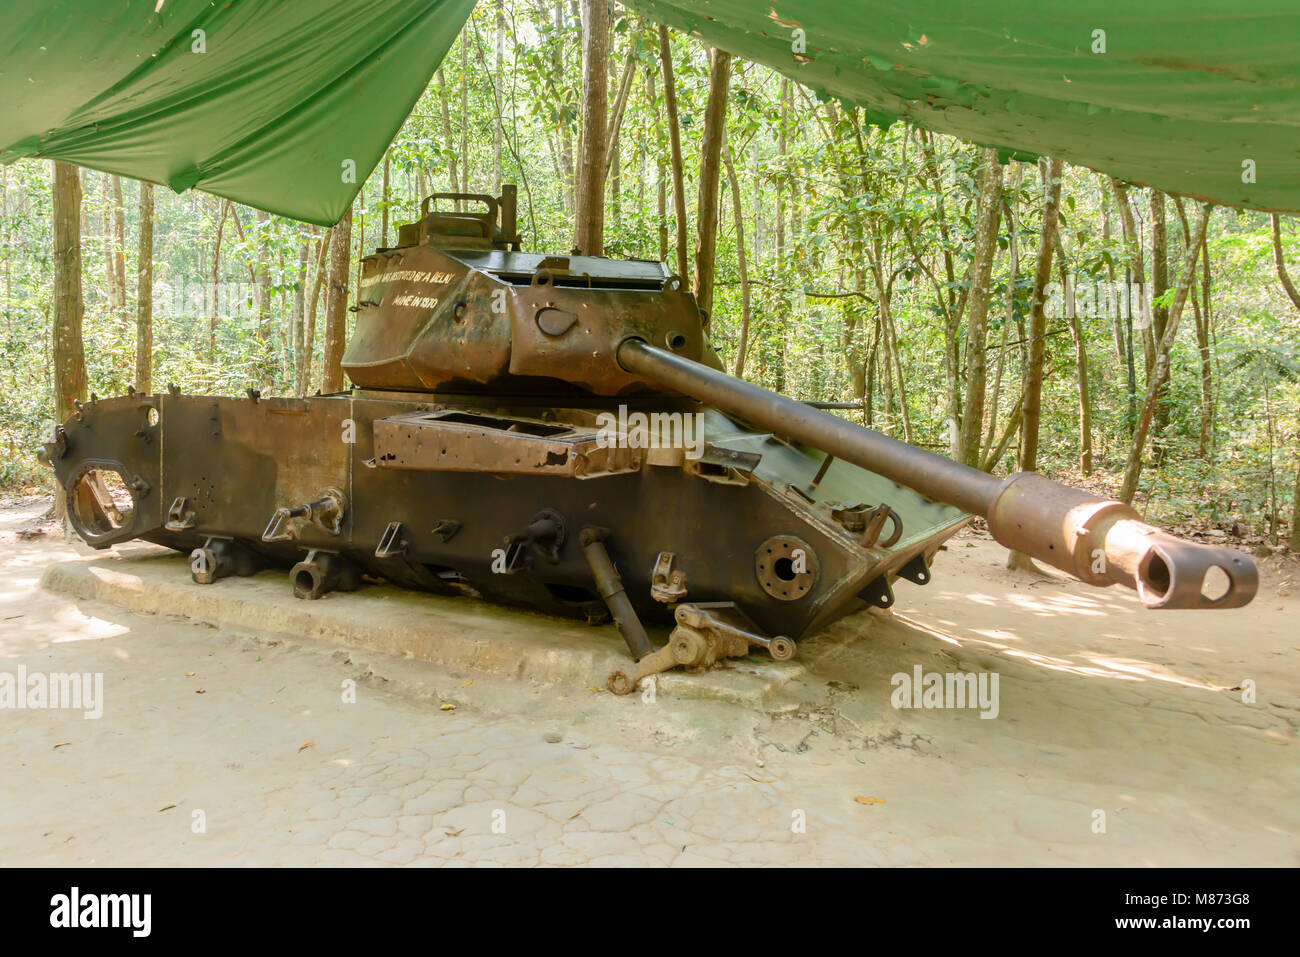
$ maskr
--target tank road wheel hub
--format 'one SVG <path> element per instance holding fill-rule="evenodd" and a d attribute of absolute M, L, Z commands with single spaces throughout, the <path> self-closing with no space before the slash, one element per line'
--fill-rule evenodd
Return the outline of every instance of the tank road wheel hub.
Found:
<path fill-rule="evenodd" d="M 819 561 L 813 548 L 800 538 L 790 535 L 778 535 L 767 539 L 758 548 L 755 554 L 755 568 L 757 579 L 765 592 L 777 600 L 792 601 L 803 598 L 816 584 L 819 574 Z"/>

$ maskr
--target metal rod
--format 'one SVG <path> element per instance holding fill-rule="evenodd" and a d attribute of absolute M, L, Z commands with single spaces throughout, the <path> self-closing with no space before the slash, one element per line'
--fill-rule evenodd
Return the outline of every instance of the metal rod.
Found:
<path fill-rule="evenodd" d="M 626 370 L 737 415 L 766 430 L 795 439 L 900 483 L 935 501 L 944 502 L 971 513 L 985 516 L 1001 484 L 1001 479 L 857 425 L 840 418 L 633 338 L 620 344 L 617 361 Z"/>
<path fill-rule="evenodd" d="M 619 574 L 604 545 L 604 538 L 607 533 L 604 529 L 584 528 L 579 538 L 585 556 L 596 582 L 600 596 L 604 601 L 635 660 L 639 661 L 654 650 L 652 645 L 626 593 Z"/>

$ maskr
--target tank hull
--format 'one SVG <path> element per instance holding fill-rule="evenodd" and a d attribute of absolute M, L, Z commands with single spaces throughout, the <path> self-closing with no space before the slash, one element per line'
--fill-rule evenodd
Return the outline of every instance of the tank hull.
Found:
<path fill-rule="evenodd" d="M 634 609 L 646 622 L 671 622 L 677 602 L 733 602 L 762 633 L 801 638 L 870 603 L 888 608 L 899 575 L 923 583 L 936 552 L 970 517 L 865 470 L 771 434 L 759 433 L 714 410 L 661 397 L 617 405 L 594 397 L 560 408 L 542 398 L 353 392 L 297 399 L 140 395 L 91 402 L 62 427 L 50 456 L 78 533 L 97 548 L 138 538 L 190 553 L 196 581 L 272 567 L 335 563 L 355 572 L 322 583 L 327 587 L 355 587 L 365 575 L 409 588 L 458 594 L 590 621 L 607 620 L 607 604 L 581 544 L 584 531 L 598 529 Z M 686 424 L 663 442 L 662 430 L 637 432 L 638 414 Z M 664 583 L 665 555 L 682 579 Z"/>

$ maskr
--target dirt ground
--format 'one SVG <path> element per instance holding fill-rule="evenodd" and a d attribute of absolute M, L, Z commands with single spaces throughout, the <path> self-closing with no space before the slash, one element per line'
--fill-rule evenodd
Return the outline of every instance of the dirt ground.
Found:
<path fill-rule="evenodd" d="M 1300 865 L 1300 769 L 1295 738 L 1300 716 L 1300 571 L 1294 563 L 1264 564 L 1261 594 L 1248 609 L 1228 612 L 1148 612 L 1129 593 L 1006 572 L 1003 550 L 977 532 L 964 533 L 938 558 L 930 586 L 898 585 L 895 610 L 859 614 L 800 644 L 801 673 L 759 709 L 714 700 L 617 698 L 599 689 L 447 671 L 418 662 L 355 654 L 295 636 L 232 633 L 172 616 L 135 615 L 108 604 L 42 591 L 37 583 L 48 564 L 98 555 L 56 531 L 24 537 L 47 503 L 32 498 L 0 508 L 0 671 L 103 673 L 103 717 L 88 720 L 75 710 L 0 709 L 0 857 L 11 863 L 46 865 L 326 864 L 959 865 Z M 997 675 L 997 709 L 894 708 L 894 675 L 921 673 Z"/>

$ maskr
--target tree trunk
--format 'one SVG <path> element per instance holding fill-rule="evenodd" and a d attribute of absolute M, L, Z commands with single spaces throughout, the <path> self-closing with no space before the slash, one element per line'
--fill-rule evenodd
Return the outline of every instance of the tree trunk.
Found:
<path fill-rule="evenodd" d="M 445 159 L 449 177 L 450 192 L 461 192 L 457 171 L 447 89 L 444 69 L 439 69 L 437 73 L 439 100 L 443 132 Z M 418 178 L 420 182 L 418 192 L 422 194 L 416 197 L 417 210 L 424 198 L 423 171 L 421 170 Z"/>
<path fill-rule="evenodd" d="M 695 295 L 707 327 L 712 307 L 718 215 L 719 161 L 725 135 L 727 101 L 730 83 L 731 55 L 717 48 L 712 51 L 708 98 L 705 111 L 701 148 L 701 160 L 697 214 L 697 245 L 695 269 Z"/>
<path fill-rule="evenodd" d="M 310 390 L 312 369 L 314 362 L 316 319 L 321 292 L 324 283 L 329 251 L 332 241 L 333 227 L 329 227 L 321 238 L 317 239 L 317 253 L 310 305 L 305 314 L 304 344 L 302 360 L 299 368 L 298 393 L 303 396 Z"/>
<path fill-rule="evenodd" d="M 981 461 L 988 455 L 997 435 L 999 409 L 1007 349 L 1009 328 L 1016 322 L 1015 304 L 1019 262 L 1019 222 L 1017 210 L 1017 197 L 1022 165 L 1018 162 L 1013 165 L 1009 194 L 1005 205 L 1008 227 L 1008 252 L 1009 268 L 1005 299 L 1006 307 L 994 376 L 994 384 L 988 412 L 989 424 L 981 455 Z"/>
<path fill-rule="evenodd" d="M 110 255 L 112 284 L 113 309 L 120 325 L 125 329 L 128 322 L 127 316 L 125 262 L 125 213 L 121 177 L 117 175 L 108 176 L 108 182 L 111 192 L 112 220 L 112 234 L 110 242 Z"/>
<path fill-rule="evenodd" d="M 1276 270 L 1280 281 L 1287 295 L 1295 307 L 1300 311 L 1300 294 L 1290 277 L 1286 266 L 1282 244 L 1280 226 L 1280 219 L 1277 213 L 1271 214 L 1274 259 Z"/>
<path fill-rule="evenodd" d="M 1154 361 L 1153 344 L 1150 328 L 1145 321 L 1148 316 L 1149 295 L 1146 290 L 1143 252 L 1138 238 L 1134 213 L 1125 188 L 1115 178 L 1108 178 L 1120 213 L 1122 230 L 1129 253 L 1129 267 L 1127 271 L 1124 304 L 1126 343 L 1126 370 L 1129 394 L 1127 419 L 1130 435 L 1136 432 L 1137 416 L 1137 390 L 1135 366 L 1136 362 L 1133 342 L 1134 308 L 1139 314 L 1144 353 L 1144 366 L 1149 371 Z M 1138 291 L 1138 301 L 1134 304 L 1132 296 L 1135 283 Z"/>
<path fill-rule="evenodd" d="M 77 166 L 55 161 L 53 184 L 53 263 L 54 269 L 53 312 L 53 354 L 56 421 L 62 423 L 74 412 L 74 400 L 84 400 L 88 387 L 82 335 L 83 309 L 80 205 L 82 193 Z"/>
<path fill-rule="evenodd" d="M 1091 404 L 1089 380 L 1089 369 L 1086 342 L 1079 323 L 1072 310 L 1067 320 L 1075 348 L 1077 371 L 1077 385 L 1079 401 L 1079 424 L 1080 468 L 1083 476 L 1091 476 L 1093 469 L 1093 452 L 1091 428 Z"/>
<path fill-rule="evenodd" d="M 1209 205 L 1202 205 L 1194 237 L 1188 245 L 1188 253 L 1177 285 L 1174 303 L 1169 315 L 1161 342 L 1157 345 L 1157 354 L 1152 376 L 1148 384 L 1145 401 L 1139 416 L 1119 497 L 1121 501 L 1131 504 L 1135 495 L 1142 466 L 1142 455 L 1149 430 L 1154 417 L 1160 393 L 1170 374 L 1170 354 L 1191 283 L 1195 275 L 1195 259 L 1205 238 L 1210 209 Z"/>
<path fill-rule="evenodd" d="M 1274 259 L 1279 279 L 1287 295 L 1296 309 L 1300 311 L 1300 294 L 1289 275 L 1286 265 L 1282 244 L 1279 214 L 1275 213 L 1271 215 Z M 1300 456 L 1298 456 L 1297 469 L 1293 498 L 1293 504 L 1288 544 L 1291 553 L 1300 553 Z M 1208 276 L 1208 254 L 1206 270 Z"/>
<path fill-rule="evenodd" d="M 209 336 L 208 362 L 211 367 L 211 375 L 216 378 L 216 332 L 219 322 L 220 292 L 220 255 L 226 218 L 231 207 L 230 200 L 218 200 L 220 207 L 220 215 L 216 231 L 210 269 Z"/>
<path fill-rule="evenodd" d="M 140 182 L 140 221 L 137 280 L 137 326 L 135 368 L 135 384 L 138 391 L 148 394 L 152 392 L 152 362 L 153 340 L 152 316 L 153 306 L 153 260 L 154 200 L 152 183 Z"/>
<path fill-rule="evenodd" d="M 788 148 L 789 78 L 782 77 L 780 95 L 780 116 L 777 135 L 776 204 L 775 241 L 776 247 L 775 256 L 778 275 L 784 267 L 786 238 L 786 217 L 784 179 Z"/>
<path fill-rule="evenodd" d="M 1113 292 L 1116 275 L 1114 263 L 1108 258 L 1106 265 L 1108 280 L 1111 284 L 1107 297 L 1113 308 L 1112 318 L 1114 342 L 1116 351 L 1117 360 L 1122 366 L 1126 360 L 1123 312 L 1123 298 L 1118 302 L 1114 301 L 1115 297 Z M 1109 249 L 1112 241 L 1113 229 L 1108 200 L 1108 178 L 1103 177 L 1099 191 L 1099 204 L 1103 221 L 1102 237 L 1103 247 Z"/>
<path fill-rule="evenodd" d="M 504 113 L 500 92 L 504 79 L 504 71 L 506 20 L 504 15 L 503 0 L 495 0 L 495 54 L 493 92 L 497 115 L 493 127 L 493 170 L 494 196 L 501 196 L 503 181 L 503 131 Z"/>
<path fill-rule="evenodd" d="M 1028 336 L 1030 341 L 1020 425 L 1021 433 L 1020 470 L 1035 471 L 1037 467 L 1046 330 L 1045 289 L 1051 278 L 1051 268 L 1059 221 L 1062 163 L 1059 158 L 1049 158 L 1046 163 L 1043 219 L 1035 268 Z M 1008 557 L 1007 568 L 1033 571 L 1037 569 L 1027 555 L 1012 550 Z"/>
<path fill-rule="evenodd" d="M 390 188 L 390 156 L 388 151 L 385 151 L 382 176 L 381 211 L 381 227 L 380 248 L 388 248 Z"/>
<path fill-rule="evenodd" d="M 1143 253 L 1137 232 L 1135 215 L 1126 188 L 1112 177 L 1110 182 L 1120 213 L 1125 242 L 1130 252 L 1131 282 L 1135 282 L 1140 292 L 1138 304 L 1129 303 L 1129 316 L 1135 305 L 1143 321 L 1139 324 L 1142 329 L 1145 368 L 1149 378 L 1155 359 L 1154 337 L 1150 326 L 1146 320 L 1153 320 L 1150 303 L 1151 297 L 1146 291 L 1146 282 Z M 1130 287 L 1126 300 L 1132 295 Z"/>
<path fill-rule="evenodd" d="M 736 232 L 737 253 L 742 305 L 742 316 L 733 375 L 743 378 L 750 328 L 751 315 L 750 290 L 746 258 L 743 209 L 739 185 L 729 149 L 724 148 L 722 156 L 728 175 L 730 185 Z"/>
<path fill-rule="evenodd" d="M 667 179 L 668 173 L 667 166 L 661 156 L 657 161 L 657 214 L 658 218 L 659 258 L 661 262 L 668 263 L 669 245 L 667 214 Z"/>
<path fill-rule="evenodd" d="M 1200 426 L 1198 442 L 1198 456 L 1206 461 L 1210 458 L 1213 433 L 1213 373 L 1210 348 L 1210 278 L 1208 270 L 1208 242 L 1203 245 L 1201 250 L 1206 268 L 1201 286 L 1201 297 L 1197 296 L 1195 279 L 1190 293 L 1200 362 Z M 1175 195 L 1174 199 L 1185 242 L 1190 242 L 1191 231 L 1181 198 Z"/>
<path fill-rule="evenodd" d="M 684 286 L 690 283 L 684 175 L 673 66 L 667 26 L 660 25 L 659 30 L 659 49 L 664 81 L 665 111 L 670 143 L 670 157 L 673 187 L 673 198 L 676 222 L 677 256 L 678 274 Z"/>
<path fill-rule="evenodd" d="M 997 243 L 1003 173 L 995 149 L 985 146 L 979 150 L 980 166 L 977 179 L 978 203 L 974 253 L 969 272 L 968 318 L 965 409 L 961 426 L 961 461 L 973 467 L 979 467 L 980 442 L 982 437 L 986 370 L 987 310 L 991 296 L 990 279 Z"/>
<path fill-rule="evenodd" d="M 635 72 L 635 53 L 629 53 L 620 80 L 618 90 L 606 134 L 605 177 L 610 176 L 618 157 L 619 134 L 628 101 Z"/>
<path fill-rule="evenodd" d="M 1202 258 L 1203 264 L 1201 304 L 1202 308 L 1202 322 L 1198 332 L 1198 344 L 1200 353 L 1202 406 L 1201 425 L 1201 446 L 1207 459 L 1214 456 L 1214 428 L 1216 412 L 1216 400 L 1214 390 L 1211 341 L 1213 330 L 1212 315 L 1212 285 L 1208 241 L 1202 244 Z"/>
<path fill-rule="evenodd" d="M 262 210 L 255 210 L 255 219 L 260 224 L 256 239 L 256 300 L 258 337 L 265 343 L 267 339 L 265 327 L 270 317 L 272 292 L 267 243 L 263 233 L 269 220 L 269 214 Z"/>
<path fill-rule="evenodd" d="M 290 320 L 291 326 L 292 382 L 294 392 L 299 395 L 303 394 L 302 381 L 303 354 L 305 340 L 306 288 L 309 276 L 308 272 L 311 259 L 311 248 L 309 236 L 299 233 L 298 261 L 295 276 L 293 301 Z"/>
<path fill-rule="evenodd" d="M 1045 354 L 1046 320 L 1044 305 L 1045 289 L 1051 278 L 1051 267 L 1059 219 L 1062 163 L 1058 157 L 1047 160 L 1043 218 L 1034 276 L 1029 329 L 1029 356 L 1023 409 L 1022 444 L 1020 467 L 1023 471 L 1036 471 L 1037 465 L 1043 372 Z"/>
<path fill-rule="evenodd" d="M 1167 307 L 1156 304 L 1168 289 L 1168 245 L 1165 194 L 1156 188 L 1151 191 L 1152 231 L 1152 327 L 1153 341 L 1161 341 L 1169 312 Z M 1166 455 L 1166 442 L 1164 434 L 1168 425 L 1171 409 L 1168 395 L 1162 391 L 1152 429 L 1153 465 L 1158 468 L 1163 465 Z"/>
<path fill-rule="evenodd" d="M 352 212 L 350 207 L 331 232 L 329 276 L 325 313 L 325 328 L 322 385 L 322 391 L 327 394 L 344 390 L 344 381 L 341 365 L 346 339 L 346 322 L 350 265 Z"/>
<path fill-rule="evenodd" d="M 577 185 L 574 164 L 572 129 L 567 114 L 567 103 L 562 100 L 557 101 L 557 112 L 560 118 L 561 136 L 560 160 L 566 211 L 572 214 L 576 208 L 576 195 Z M 567 90 L 563 56 L 563 32 L 565 25 L 564 6 L 563 2 L 555 2 L 554 7 L 554 26 L 557 39 L 552 54 L 553 82 L 557 90 Z"/>
<path fill-rule="evenodd" d="M 469 86 L 468 67 L 468 39 L 463 39 L 460 43 L 461 90 L 460 119 L 460 145 L 461 181 L 465 192 L 471 192 L 470 179 L 470 165 L 468 131 L 469 119 L 469 113 L 468 90 Z"/>
<path fill-rule="evenodd" d="M 604 250 L 604 195 L 608 124 L 608 66 L 610 47 L 610 20 L 608 0 L 582 0 L 583 45 L 582 124 L 581 156 L 577 176 L 577 199 L 575 217 L 574 246 L 586 255 L 601 256 Z"/>

